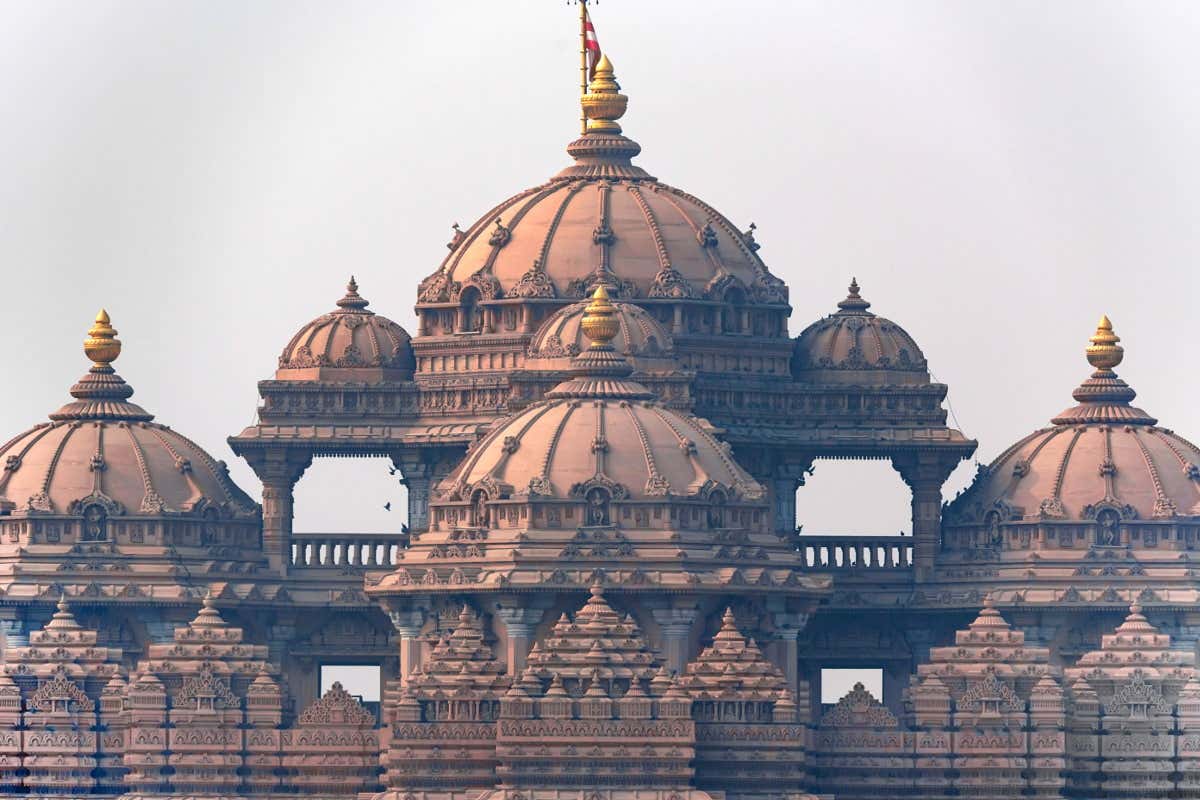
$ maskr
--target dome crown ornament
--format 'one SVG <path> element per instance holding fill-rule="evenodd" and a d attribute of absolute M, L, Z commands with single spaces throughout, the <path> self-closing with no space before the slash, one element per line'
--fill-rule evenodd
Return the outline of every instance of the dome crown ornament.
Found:
<path fill-rule="evenodd" d="M 862 298 L 860 294 L 860 288 L 855 277 L 852 280 L 848 288 L 848 294 L 846 298 L 838 303 L 839 313 L 864 313 L 870 308 L 871 303 Z"/>
<path fill-rule="evenodd" d="M 360 296 L 358 292 L 358 285 L 353 275 L 351 275 L 346 288 L 346 295 L 335 303 L 339 308 L 349 312 L 374 313 L 365 311 L 370 302 Z"/>
<path fill-rule="evenodd" d="M 106 310 L 102 308 L 97 314 L 93 326 L 88 330 L 88 335 L 84 342 L 84 351 L 88 358 L 92 360 L 94 365 L 101 367 L 109 365 L 118 358 L 121 352 L 122 344 L 116 337 L 118 332 L 111 326 L 111 320 Z"/>
<path fill-rule="evenodd" d="M 118 331 L 112 327 L 110 315 L 102 308 L 97 315 L 84 343 L 84 353 L 92 362 L 92 367 L 69 391 L 74 400 L 48 416 L 53 420 L 114 420 L 147 422 L 153 419 L 153 415 L 137 405 L 127 402 L 135 391 L 115 372 L 112 363 L 121 355 L 122 343 L 116 338 Z"/>
<path fill-rule="evenodd" d="M 582 331 L 592 342 L 591 349 L 597 349 L 611 344 L 618 332 L 618 323 L 616 317 L 617 310 L 610 300 L 606 287 L 601 283 L 594 291 L 591 301 L 585 309 L 585 315 L 581 322 Z"/>
<path fill-rule="evenodd" d="M 1121 363 L 1123 359 L 1123 348 L 1117 344 L 1121 338 L 1114 333 L 1112 324 L 1107 315 L 1102 315 L 1098 324 L 1096 331 L 1089 340 L 1091 344 L 1086 348 L 1086 356 L 1089 363 L 1098 369 L 1110 371 Z"/>
<path fill-rule="evenodd" d="M 620 119 L 626 112 L 629 98 L 620 92 L 620 86 L 616 80 L 612 64 L 607 55 L 603 53 L 595 66 L 594 76 L 588 86 L 588 92 L 581 97 L 581 103 L 584 115 L 587 120 L 587 133 L 620 134 L 623 130 L 616 120 Z"/>
<path fill-rule="evenodd" d="M 1137 394 L 1128 384 L 1117 376 L 1113 369 L 1123 361 L 1124 350 L 1118 343 L 1122 340 L 1114 332 L 1112 323 L 1106 315 L 1102 315 L 1095 332 L 1089 339 L 1090 344 L 1084 352 L 1089 363 L 1096 371 L 1073 392 L 1073 397 L 1080 404 L 1052 418 L 1055 425 L 1071 425 L 1085 423 L 1116 423 L 1134 425 L 1154 425 L 1158 420 L 1141 409 L 1131 405 Z"/>

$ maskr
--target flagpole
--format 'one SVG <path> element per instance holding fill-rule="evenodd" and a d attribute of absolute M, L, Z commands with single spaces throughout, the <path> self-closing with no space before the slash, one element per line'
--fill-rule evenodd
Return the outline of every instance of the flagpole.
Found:
<path fill-rule="evenodd" d="M 588 60 L 587 35 L 586 27 L 587 23 L 587 0 L 579 0 L 580 12 L 580 60 L 581 81 L 580 86 L 581 96 L 587 94 Z M 581 111 L 581 135 L 585 135 L 587 131 L 587 124 L 586 115 Z"/>

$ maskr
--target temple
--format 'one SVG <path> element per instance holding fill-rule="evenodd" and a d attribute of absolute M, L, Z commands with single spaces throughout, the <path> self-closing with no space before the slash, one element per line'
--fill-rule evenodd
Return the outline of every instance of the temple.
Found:
<path fill-rule="evenodd" d="M 628 102 L 605 55 L 581 100 L 587 131 L 566 147 L 572 163 L 454 232 L 444 262 L 415 288 L 415 335 L 373 310 L 353 278 L 331 310 L 298 329 L 263 382 L 256 422 L 228 440 L 261 481 L 261 505 L 233 483 L 223 462 L 137 404 L 114 366 L 123 344 L 102 310 L 83 344 L 90 365 L 65 404 L 0 448 L 0 793 L 43 798 L 413 800 L 803 800 L 1087 798 L 1200 798 L 1200 612 L 1200 449 L 1133 404 L 1135 393 L 1115 372 L 1125 353 L 1106 316 L 1085 348 L 1090 367 L 1068 408 L 981 468 L 970 487 L 947 504 L 942 484 L 977 445 L 951 426 L 921 348 L 900 325 L 875 313 L 856 280 L 830 314 L 791 335 L 788 287 L 761 260 L 756 234 L 634 163 L 641 149 L 620 127 Z M 296 534 L 292 492 L 315 458 L 386 457 L 407 489 L 407 525 L 393 534 Z M 801 531 L 795 498 L 818 459 L 887 460 L 911 491 L 911 533 L 900 537 L 822 536 Z M 322 678 L 335 664 L 366 668 L 376 696 Z M 879 683 L 827 697 L 834 668 L 879 675 Z"/>

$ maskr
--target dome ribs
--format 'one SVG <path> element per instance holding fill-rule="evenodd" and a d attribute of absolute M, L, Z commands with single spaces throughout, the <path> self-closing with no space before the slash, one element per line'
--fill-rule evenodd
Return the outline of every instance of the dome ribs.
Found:
<path fill-rule="evenodd" d="M 474 275 L 492 271 L 501 250 L 505 247 L 520 223 L 530 210 L 541 201 L 559 191 L 561 184 L 544 184 L 531 194 L 535 195 L 529 199 L 527 194 L 512 204 L 526 200 L 521 206 L 510 218 L 506 227 L 510 235 L 497 243 L 491 245 L 491 250 L 483 265 L 471 274 Z M 493 219 L 498 226 L 502 225 L 501 217 L 498 213 Z"/>
<path fill-rule="evenodd" d="M 190 464 L 190 459 L 184 457 L 168 440 L 159 429 L 147 426 L 146 430 L 160 442 L 164 449 L 175 459 L 176 467 L 183 476 L 191 491 L 190 495 L 182 506 L 185 510 L 189 510 L 204 497 L 203 493 L 195 479 Z"/>
<path fill-rule="evenodd" d="M 538 258 L 530 268 L 530 272 L 538 271 L 545 272 L 554 237 L 565 213 L 571 202 L 587 183 L 581 181 L 570 184 L 563 199 L 552 218 L 548 226 L 540 248 Z M 555 287 L 556 293 L 559 287 Z"/>
<path fill-rule="evenodd" d="M 497 481 L 503 480 L 507 465 L 511 457 L 524 442 L 523 437 L 536 422 L 549 411 L 549 405 L 537 409 L 528 415 L 523 425 L 513 438 L 513 446 L 507 446 L 503 448 L 502 456 L 494 467 L 487 473 Z"/>
<path fill-rule="evenodd" d="M 47 466 L 46 474 L 42 482 L 41 493 L 45 498 L 48 512 L 53 510 L 49 494 L 53 477 L 65 446 L 76 430 L 81 426 L 77 423 L 69 423 L 63 426 L 64 433 L 58 442 Z"/>
<path fill-rule="evenodd" d="M 714 222 L 724 229 L 753 266 L 758 270 L 766 271 L 766 265 L 753 249 L 746 245 L 744 234 L 739 230 L 721 213 L 701 199 L 676 187 L 664 184 L 659 184 L 668 192 L 692 203 L 705 212 L 710 222 Z"/>
<path fill-rule="evenodd" d="M 95 427 L 97 432 L 96 445 L 92 459 L 93 495 L 103 495 L 103 475 L 105 471 L 103 460 L 105 427 L 103 424 L 95 423 Z"/>
<path fill-rule="evenodd" d="M 579 401 L 573 401 L 566 404 L 564 413 L 555 428 L 553 437 L 548 444 L 542 460 L 539 476 L 540 485 L 554 492 L 554 486 L 550 481 L 551 466 L 557 450 L 558 444 L 561 439 L 562 432 L 573 413 L 580 405 Z"/>
<path fill-rule="evenodd" d="M 597 212 L 597 225 L 593 232 L 593 242 L 600 247 L 600 259 L 596 274 L 597 281 L 615 277 L 612 271 L 610 261 L 611 256 L 610 249 L 615 238 L 610 223 L 610 212 L 612 183 L 608 181 L 600 181 L 597 188 L 600 194 L 600 199 Z"/>
<path fill-rule="evenodd" d="M 165 504 L 154 488 L 150 472 L 141 443 L 137 439 L 132 425 L 123 425 L 129 439 L 142 479 L 144 490 L 144 496 L 139 510 L 145 513 L 161 513 L 165 508 Z"/>
<path fill-rule="evenodd" d="M 1056 474 L 1051 497 L 1043 501 L 1041 510 L 1044 516 L 1066 516 L 1061 501 L 1062 487 L 1070 457 L 1076 444 L 1083 433 L 1083 429 L 1073 430 L 1073 435 L 1066 447 L 1056 468 Z"/>
<path fill-rule="evenodd" d="M 657 406 L 646 406 L 650 411 L 655 414 L 674 435 L 680 448 L 687 456 L 693 472 L 693 480 L 688 486 L 689 494 L 696 495 L 709 480 L 716 480 L 702 465 L 697 457 L 695 445 L 680 432 L 669 418 Z M 713 442 L 715 450 L 725 465 L 729 466 L 728 460 L 719 444 Z M 703 436 L 703 431 L 697 426 L 696 430 Z"/>
<path fill-rule="evenodd" d="M 633 184 L 629 184 L 628 189 L 642 213 L 646 222 L 652 233 L 659 262 L 660 272 L 674 272 L 658 220 L 642 194 L 640 186 Z"/>
<path fill-rule="evenodd" d="M 605 404 L 601 401 L 593 401 L 596 412 L 595 434 L 591 448 L 595 456 L 595 465 L 594 476 L 598 478 L 605 475 L 606 457 L 609 447 L 606 435 Z"/>
<path fill-rule="evenodd" d="M 1103 431 L 1105 452 L 1103 461 L 1101 465 L 1101 473 L 1105 480 L 1106 491 L 1105 496 L 1117 498 L 1116 485 L 1117 472 L 1113 458 L 1112 441 L 1112 426 L 1106 426 Z"/>
<path fill-rule="evenodd" d="M 13 444 L 23 438 L 28 438 L 21 450 L 15 457 L 11 455 L 7 456 L 3 474 L 0 478 L 0 498 L 6 489 L 11 478 L 20 468 L 24 459 L 32 448 L 53 430 L 59 427 L 59 423 L 44 423 L 36 429 L 36 435 L 29 437 L 27 432 L 17 437 L 8 444 L 0 454 L 6 453 Z"/>
<path fill-rule="evenodd" d="M 477 220 L 475 224 L 468 229 L 455 249 L 448 253 L 438 270 L 426 279 L 426 281 L 439 274 L 452 275 L 457 268 L 463 257 L 470 247 L 488 227 L 496 217 L 521 200 L 544 189 L 545 183 L 519 192 L 498 204 Z"/>
<path fill-rule="evenodd" d="M 1176 508 L 1174 502 L 1168 498 L 1164 490 L 1157 467 L 1148 449 L 1142 441 L 1137 428 L 1130 428 L 1129 433 L 1137 444 L 1148 472 L 1150 476 L 1155 493 L 1154 517 L 1159 518 L 1169 518 L 1175 516 Z"/>
<path fill-rule="evenodd" d="M 697 236 L 698 241 L 702 238 L 705 228 L 698 227 L 695 222 L 682 208 L 673 195 L 680 194 L 668 189 L 667 192 L 658 191 L 657 193 L 673 208 Z M 718 274 L 710 281 L 710 285 L 717 283 L 724 275 L 732 275 L 719 255 L 719 249 L 716 245 L 708 246 L 701 244 L 701 248 L 710 262 L 717 270 Z M 706 229 L 716 218 L 712 210 L 708 209 L 710 215 L 705 224 Z"/>
<path fill-rule="evenodd" d="M 1189 479 L 1190 484 L 1198 495 L 1200 495 L 1200 473 L 1197 473 L 1197 463 L 1200 459 L 1200 452 L 1187 440 L 1177 436 L 1177 439 L 1193 449 L 1197 456 L 1197 461 L 1190 461 L 1185 456 L 1176 444 L 1158 428 L 1149 428 L 1150 434 L 1165 444 L 1177 458 L 1181 469 Z M 1197 514 L 1200 509 L 1200 502 L 1194 505 L 1188 513 Z"/>
<path fill-rule="evenodd" d="M 632 424 L 641 444 L 648 473 L 647 486 L 647 493 L 653 483 L 657 489 L 657 484 L 663 484 L 666 494 L 671 491 L 670 484 L 663 479 L 656 463 L 645 427 L 638 418 L 631 404 L 625 404 L 624 409 Z"/>
<path fill-rule="evenodd" d="M 1018 459 L 1019 463 L 1024 463 L 1024 469 L 1014 466 L 1006 494 L 1011 494 L 1023 477 L 1029 473 L 1029 466 L 1047 444 L 1066 429 L 1060 428 L 1038 431 L 1046 434 L 1037 444 L 1027 458 Z M 1022 441 L 1005 453 L 1005 457 L 1009 455 L 1038 434 L 1036 433 L 1022 440 Z M 1003 462 L 997 460 L 998 464 Z"/>

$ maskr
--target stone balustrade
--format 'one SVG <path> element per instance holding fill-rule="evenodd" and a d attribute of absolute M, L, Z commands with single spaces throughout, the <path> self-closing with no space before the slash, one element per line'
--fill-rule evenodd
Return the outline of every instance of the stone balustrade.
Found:
<path fill-rule="evenodd" d="M 404 537 L 398 534 L 332 533 L 293 533 L 290 565 L 295 568 L 313 568 L 320 569 L 353 567 L 370 568 L 388 568 L 396 565 L 398 552 L 404 545 Z"/>
<path fill-rule="evenodd" d="M 830 536 L 805 534 L 798 537 L 798 546 L 806 566 L 818 570 L 835 572 L 865 570 L 908 570 L 912 568 L 914 537 L 902 536 L 834 535 Z"/>

